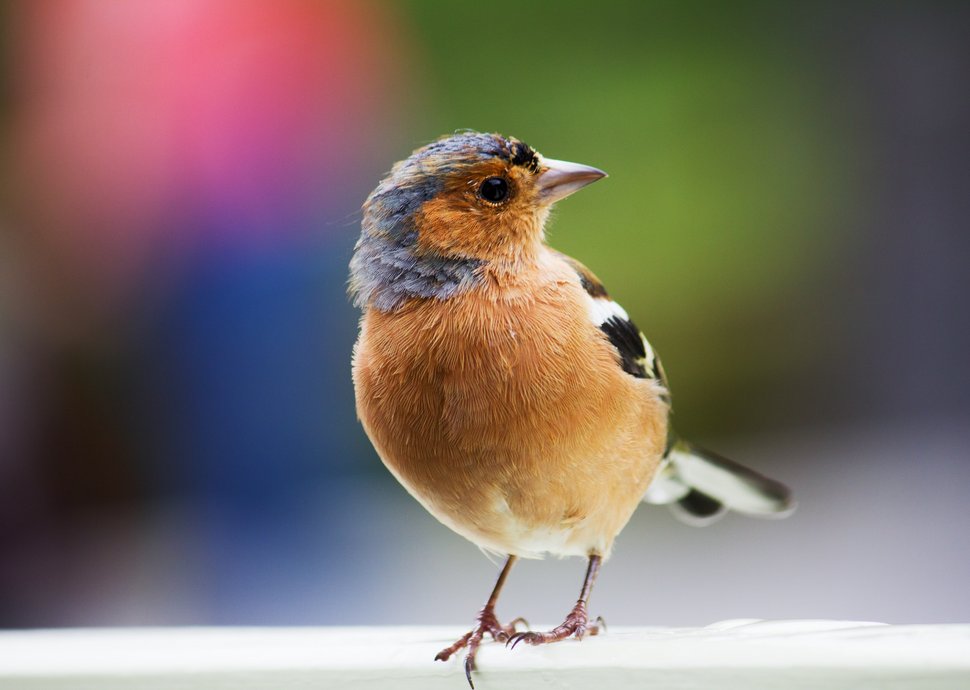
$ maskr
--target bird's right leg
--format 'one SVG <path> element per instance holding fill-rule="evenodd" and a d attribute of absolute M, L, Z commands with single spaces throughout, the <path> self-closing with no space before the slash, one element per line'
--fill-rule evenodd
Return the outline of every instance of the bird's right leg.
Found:
<path fill-rule="evenodd" d="M 485 634 L 489 634 L 497 641 L 506 641 L 516 633 L 516 623 L 528 624 L 521 618 L 516 618 L 507 625 L 502 626 L 495 615 L 494 608 L 499 595 L 507 577 L 517 557 L 511 554 L 507 560 L 486 603 L 476 617 L 476 624 L 474 628 L 460 638 L 454 643 L 437 654 L 435 660 L 445 661 L 462 648 L 467 648 L 464 664 L 466 677 L 473 690 L 474 686 L 471 677 L 471 673 L 475 668 L 475 656 Z"/>

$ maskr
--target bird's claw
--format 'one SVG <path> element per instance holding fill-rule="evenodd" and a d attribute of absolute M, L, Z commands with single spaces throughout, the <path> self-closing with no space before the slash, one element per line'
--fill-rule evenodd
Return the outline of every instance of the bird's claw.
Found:
<path fill-rule="evenodd" d="M 550 631 L 546 632 L 536 632 L 526 631 L 514 634 L 506 642 L 506 646 L 513 649 L 520 643 L 524 642 L 532 646 L 556 642 L 574 636 L 578 639 L 582 639 L 587 634 L 591 636 L 597 635 L 601 630 L 605 631 L 606 627 L 603 619 L 600 615 L 591 623 L 584 603 L 580 600 L 568 615 L 563 623 Z"/>
<path fill-rule="evenodd" d="M 489 634 L 495 641 L 505 642 L 517 634 L 516 625 L 520 623 L 528 627 L 528 622 L 522 617 L 515 618 L 508 624 L 504 626 L 500 624 L 491 607 L 486 606 L 477 614 L 475 627 L 452 644 L 439 652 L 435 657 L 435 661 L 446 661 L 459 650 L 467 647 L 467 652 L 464 659 L 464 671 L 470 687 L 474 690 L 474 686 L 471 674 L 476 668 L 475 660 L 478 649 L 485 635 Z"/>
<path fill-rule="evenodd" d="M 501 642 L 506 642 L 511 637 L 518 634 L 516 626 L 520 623 L 527 631 L 530 627 L 530 625 L 526 619 L 520 616 L 510 621 L 507 625 L 503 627 L 498 636 L 493 635 L 495 640 Z"/>

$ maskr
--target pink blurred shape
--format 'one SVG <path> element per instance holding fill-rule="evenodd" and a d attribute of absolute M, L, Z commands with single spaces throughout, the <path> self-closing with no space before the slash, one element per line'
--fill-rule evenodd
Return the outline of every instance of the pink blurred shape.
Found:
<path fill-rule="evenodd" d="M 30 256 L 38 269 L 56 274 L 60 289 L 92 290 L 102 298 L 123 293 L 159 256 L 176 256 L 200 242 L 273 243 L 308 230 L 292 220 L 324 208 L 346 209 L 356 175 L 370 163 L 397 99 L 402 49 L 383 8 L 360 2 L 262 2 L 254 0 L 160 0 L 153 2 L 105 2 L 99 0 L 23 3 L 12 19 L 16 30 L 14 115 L 10 135 L 15 178 L 14 215 L 33 249 Z"/>

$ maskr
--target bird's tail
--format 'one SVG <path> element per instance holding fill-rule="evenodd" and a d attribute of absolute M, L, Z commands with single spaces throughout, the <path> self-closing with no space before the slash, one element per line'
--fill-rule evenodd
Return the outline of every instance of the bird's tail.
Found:
<path fill-rule="evenodd" d="M 796 504 L 788 487 L 745 466 L 677 438 L 670 448 L 656 477 L 644 496 L 644 501 L 655 504 L 667 504 L 678 518 L 692 525 L 705 525 L 715 521 L 731 510 L 750 516 L 766 518 L 787 517 L 795 508 Z"/>

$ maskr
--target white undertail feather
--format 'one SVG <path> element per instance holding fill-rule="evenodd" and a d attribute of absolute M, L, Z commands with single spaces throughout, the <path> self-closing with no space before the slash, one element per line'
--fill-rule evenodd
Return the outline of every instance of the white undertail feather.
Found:
<path fill-rule="evenodd" d="M 726 511 L 720 510 L 698 515 L 692 511 L 688 502 L 692 495 L 713 504 L 718 503 L 725 508 L 750 516 L 774 518 L 785 517 L 795 509 L 796 505 L 786 486 L 736 462 L 692 445 L 680 439 L 672 447 L 656 477 L 644 496 L 644 502 L 670 505 L 678 516 L 693 524 L 707 524 L 719 518 Z"/>
<path fill-rule="evenodd" d="M 673 503 L 685 497 L 690 492 L 690 487 L 681 480 L 671 459 L 668 455 L 663 461 L 647 491 L 644 496 L 643 501 L 655 505 L 664 505 Z"/>

